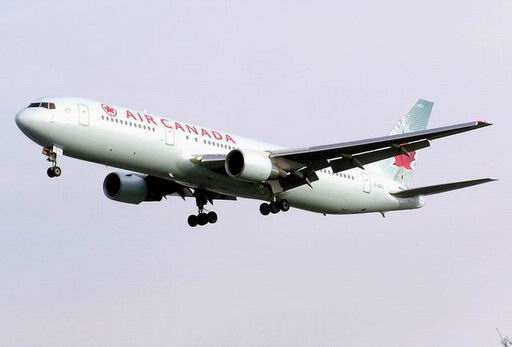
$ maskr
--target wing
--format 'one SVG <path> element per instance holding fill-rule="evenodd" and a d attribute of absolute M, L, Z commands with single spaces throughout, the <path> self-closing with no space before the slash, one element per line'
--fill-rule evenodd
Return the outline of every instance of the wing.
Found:
<path fill-rule="evenodd" d="M 279 167 L 289 172 L 288 176 L 282 179 L 283 183 L 289 183 L 291 187 L 306 183 L 307 184 L 318 179 L 314 171 L 331 167 L 334 173 L 351 169 L 357 167 L 364 169 L 365 165 L 402 154 L 408 155 L 409 152 L 421 149 L 430 146 L 430 141 L 436 139 L 492 125 L 490 123 L 478 121 L 461 124 L 402 134 L 334 144 L 314 147 L 273 151 L 270 155 L 271 160 Z"/>
<path fill-rule="evenodd" d="M 270 161 L 281 171 L 278 179 L 283 189 L 286 190 L 318 180 L 317 171 L 329 167 L 336 173 L 357 167 L 364 169 L 365 165 L 399 155 L 406 155 L 410 152 L 429 147 L 432 140 L 473 130 L 491 125 L 490 123 L 479 121 L 401 134 L 313 147 L 268 151 Z M 190 161 L 223 175 L 227 175 L 225 168 L 226 154 L 206 154 L 194 156 Z"/>
<path fill-rule="evenodd" d="M 158 177 L 152 176 L 146 176 L 145 179 L 148 185 L 150 191 L 156 192 L 160 195 L 160 199 L 167 196 L 179 196 L 183 199 L 188 197 L 195 198 L 200 195 L 205 199 L 211 203 L 214 200 L 237 200 L 235 196 L 226 195 L 202 189 L 191 188 L 173 181 L 164 179 Z"/>

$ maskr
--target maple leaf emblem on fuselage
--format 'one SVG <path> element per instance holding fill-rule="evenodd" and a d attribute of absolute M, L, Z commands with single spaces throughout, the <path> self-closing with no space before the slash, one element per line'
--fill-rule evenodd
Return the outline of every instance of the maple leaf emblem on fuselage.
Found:
<path fill-rule="evenodd" d="M 414 151 L 410 151 L 412 152 L 408 152 L 408 155 L 402 154 L 394 157 L 395 161 L 393 164 L 394 165 L 400 168 L 403 168 L 407 170 L 413 170 L 412 166 L 411 165 L 412 163 L 415 159 L 416 152 Z"/>
<path fill-rule="evenodd" d="M 112 117 L 115 117 L 117 114 L 117 110 L 111 106 L 106 104 L 103 104 L 101 105 L 103 109 L 106 114 Z"/>

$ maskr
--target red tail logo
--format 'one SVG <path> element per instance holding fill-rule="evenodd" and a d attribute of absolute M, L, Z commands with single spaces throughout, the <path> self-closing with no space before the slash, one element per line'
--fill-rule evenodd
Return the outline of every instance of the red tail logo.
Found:
<path fill-rule="evenodd" d="M 414 170 L 411 166 L 412 163 L 415 159 L 416 151 L 411 151 L 413 152 L 408 152 L 408 155 L 402 154 L 394 157 L 395 161 L 393 164 L 394 165 L 400 168 L 403 168 L 407 170 Z"/>

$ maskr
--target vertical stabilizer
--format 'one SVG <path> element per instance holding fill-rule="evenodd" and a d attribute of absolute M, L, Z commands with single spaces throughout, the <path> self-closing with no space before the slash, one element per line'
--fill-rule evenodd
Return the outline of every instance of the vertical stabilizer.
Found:
<path fill-rule="evenodd" d="M 407 186 L 413 175 L 417 159 L 417 156 L 415 151 L 407 153 L 408 155 L 403 154 L 381 161 L 369 165 L 369 168 L 374 169 L 382 174 L 391 178 L 403 185 Z M 388 135 L 394 135 L 418 131 L 425 130 L 428 124 L 433 105 L 433 103 L 425 100 L 419 99 L 404 117 L 402 117 L 395 127 L 391 131 Z"/>

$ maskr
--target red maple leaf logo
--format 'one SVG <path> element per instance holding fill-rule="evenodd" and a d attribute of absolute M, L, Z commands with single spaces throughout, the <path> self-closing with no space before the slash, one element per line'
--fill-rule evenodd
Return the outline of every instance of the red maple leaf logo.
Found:
<path fill-rule="evenodd" d="M 393 164 L 394 165 L 400 168 L 403 168 L 409 170 L 414 170 L 411 166 L 411 164 L 415 159 L 416 152 L 414 151 L 410 151 L 412 152 L 408 152 L 408 155 L 404 154 L 399 155 L 394 157 L 395 161 Z"/>
<path fill-rule="evenodd" d="M 117 114 L 117 110 L 111 106 L 106 104 L 102 104 L 102 107 L 106 114 L 110 116 L 115 117 Z"/>

